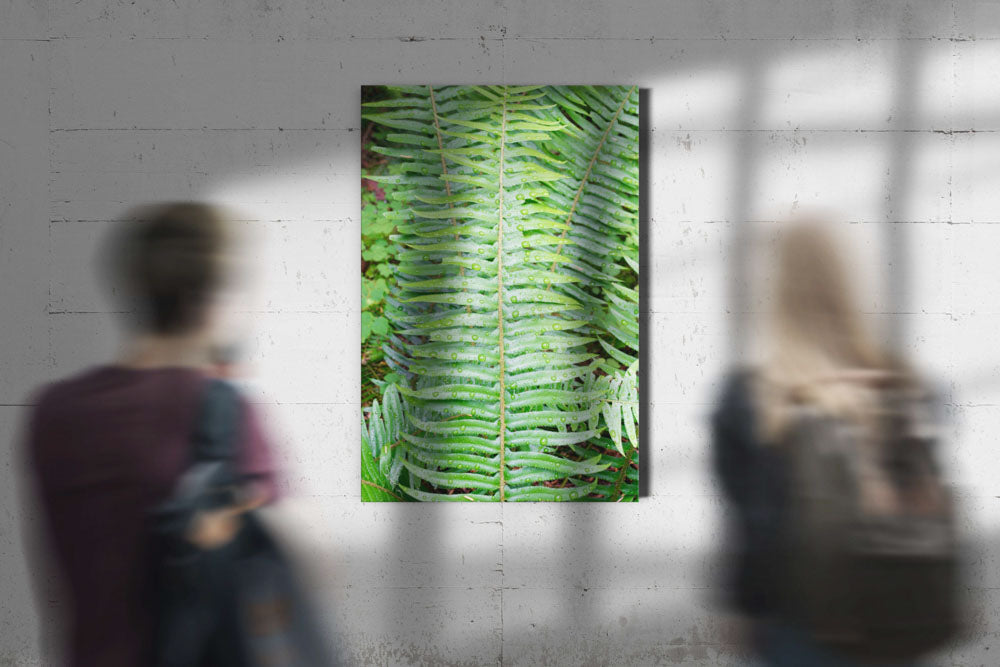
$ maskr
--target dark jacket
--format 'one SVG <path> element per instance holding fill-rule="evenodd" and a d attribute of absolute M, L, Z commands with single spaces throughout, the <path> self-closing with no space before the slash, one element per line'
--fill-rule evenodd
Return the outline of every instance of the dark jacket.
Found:
<path fill-rule="evenodd" d="M 781 614 L 781 605 L 779 585 L 783 569 L 781 541 L 788 508 L 788 484 L 786 464 L 777 450 L 761 442 L 758 437 L 758 415 L 752 395 L 752 377 L 750 371 L 736 371 L 727 378 L 718 403 L 711 417 L 712 433 L 712 463 L 731 512 L 731 549 L 734 555 L 726 580 L 730 602 L 738 611 L 757 617 Z"/>

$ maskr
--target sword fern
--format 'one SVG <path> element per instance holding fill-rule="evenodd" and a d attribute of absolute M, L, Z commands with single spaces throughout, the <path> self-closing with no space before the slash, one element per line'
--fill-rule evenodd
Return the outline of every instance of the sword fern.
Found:
<path fill-rule="evenodd" d="M 401 164 L 400 173 L 365 177 L 393 184 L 402 201 L 397 206 L 397 285 L 385 308 L 394 332 L 385 348 L 386 361 L 405 381 L 384 387 L 382 406 L 374 402 L 363 430 L 363 464 L 382 475 L 378 490 L 419 500 L 528 500 L 635 499 L 636 494 L 638 299 L 636 288 L 638 231 L 637 91 L 633 88 L 545 88 L 532 86 L 398 87 L 399 98 L 370 104 L 380 109 L 363 115 L 388 129 L 384 144 L 373 147 Z"/>

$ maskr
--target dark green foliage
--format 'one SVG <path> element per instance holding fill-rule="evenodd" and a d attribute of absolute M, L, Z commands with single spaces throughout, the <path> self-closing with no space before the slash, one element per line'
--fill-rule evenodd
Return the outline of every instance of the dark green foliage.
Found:
<path fill-rule="evenodd" d="M 394 382 L 400 377 L 391 371 L 384 362 L 383 347 L 387 341 L 390 331 L 389 322 L 384 313 L 386 295 L 395 287 L 395 262 L 399 248 L 390 239 L 396 228 L 395 194 L 391 185 L 380 186 L 371 180 L 365 178 L 362 182 L 361 225 L 362 280 L 361 342 L 362 348 L 362 402 L 368 404 L 378 395 L 379 387 L 372 380 Z M 388 163 L 379 155 L 368 150 L 372 142 L 382 139 L 375 125 L 366 122 L 361 165 L 367 173 L 395 173 L 399 167 Z"/>

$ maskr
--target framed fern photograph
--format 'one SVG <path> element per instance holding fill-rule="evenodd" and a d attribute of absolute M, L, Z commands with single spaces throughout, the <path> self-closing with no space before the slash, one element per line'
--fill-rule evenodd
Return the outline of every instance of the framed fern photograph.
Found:
<path fill-rule="evenodd" d="M 639 493 L 639 89 L 635 86 L 426 86 L 366 86 L 362 88 L 361 270 L 362 274 L 361 353 L 361 496 L 363 501 L 637 501 Z"/>

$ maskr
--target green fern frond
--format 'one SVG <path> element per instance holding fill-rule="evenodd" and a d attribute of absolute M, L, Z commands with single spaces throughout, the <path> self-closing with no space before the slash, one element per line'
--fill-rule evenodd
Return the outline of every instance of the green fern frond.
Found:
<path fill-rule="evenodd" d="M 611 290 L 625 282 L 627 287 L 635 286 L 638 275 L 638 208 L 639 174 L 638 152 L 639 100 L 637 87 L 607 87 L 575 86 L 547 88 L 547 98 L 577 130 L 573 136 L 561 136 L 545 147 L 566 162 L 570 179 L 550 184 L 552 203 L 567 211 L 565 237 L 572 242 L 559 250 L 572 260 L 566 270 L 584 277 L 596 290 L 584 296 L 603 334 L 638 352 L 638 329 L 629 332 L 616 322 L 626 318 L 638 324 L 638 298 L 633 309 L 614 302 Z"/>
<path fill-rule="evenodd" d="M 361 497 L 363 501 L 398 501 L 403 500 L 392 488 L 396 485 L 388 478 L 392 471 L 387 467 L 384 471 L 380 464 L 391 465 L 391 456 L 382 453 L 390 451 L 394 443 L 400 436 L 402 424 L 402 413 L 398 393 L 392 385 L 388 385 L 383 392 L 383 403 L 384 409 L 380 409 L 378 402 L 374 400 L 367 423 L 363 415 L 361 422 Z"/>

